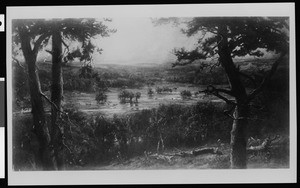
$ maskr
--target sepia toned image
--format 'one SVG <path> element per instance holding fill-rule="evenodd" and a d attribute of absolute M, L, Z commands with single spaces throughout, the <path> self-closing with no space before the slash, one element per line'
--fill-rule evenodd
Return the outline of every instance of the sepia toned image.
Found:
<path fill-rule="evenodd" d="M 99 171 L 190 170 L 201 171 L 205 169 L 223 170 L 238 169 L 290 169 L 291 155 L 290 66 L 291 20 L 289 16 L 242 16 L 219 16 L 164 15 L 118 16 L 113 14 L 66 17 L 58 18 L 50 14 L 46 18 L 37 16 L 28 18 L 14 16 L 11 20 L 10 44 L 11 94 L 11 168 L 12 172 L 61 171 Z"/>

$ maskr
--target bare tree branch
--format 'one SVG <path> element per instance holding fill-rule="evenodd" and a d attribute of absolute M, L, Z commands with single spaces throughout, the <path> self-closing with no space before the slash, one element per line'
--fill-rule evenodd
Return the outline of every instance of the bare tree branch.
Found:
<path fill-rule="evenodd" d="M 77 126 L 70 120 L 68 113 L 65 112 L 60 110 L 56 105 L 56 104 L 51 101 L 44 93 L 40 92 L 41 96 L 45 98 L 47 102 L 49 102 L 53 107 L 54 105 L 55 110 L 56 110 L 61 113 L 65 115 L 66 115 L 67 118 L 69 123 L 73 126 Z M 72 133 L 71 127 L 70 125 L 70 130 Z M 73 139 L 73 136 L 72 137 Z"/>
<path fill-rule="evenodd" d="M 56 110 L 61 113 L 65 115 L 66 115 L 68 121 L 66 122 L 69 122 L 72 126 L 76 126 L 70 119 L 68 113 L 62 111 L 56 106 L 57 105 L 53 103 L 44 93 L 40 92 L 40 93 L 47 101 L 48 102 L 53 106 L 54 106 L 55 110 Z M 68 146 L 64 143 L 64 139 L 62 139 L 62 145 L 66 147 L 72 155 L 72 153 L 73 153 Z M 69 127 L 70 131 L 72 134 L 72 129 L 70 125 Z M 71 134 L 71 138 L 73 139 L 73 135 Z"/>
<path fill-rule="evenodd" d="M 218 88 L 220 89 L 216 89 L 217 92 L 221 92 L 231 96 L 234 96 L 232 92 L 229 90 Z"/>
<path fill-rule="evenodd" d="M 35 53 L 37 53 L 41 44 L 46 38 L 50 36 L 50 33 L 48 32 L 44 34 L 43 34 L 38 38 L 34 44 L 34 47 L 32 51 Z"/>
<path fill-rule="evenodd" d="M 61 39 L 62 43 L 66 48 L 66 50 L 63 52 L 65 53 L 67 49 L 67 53 L 68 52 L 70 52 L 69 46 L 67 45 L 63 39 L 62 40 Z"/>
<path fill-rule="evenodd" d="M 231 96 L 233 96 L 232 92 L 230 90 L 222 89 L 218 89 L 211 85 L 210 85 L 206 87 L 208 88 L 202 91 L 198 91 L 201 92 L 203 92 L 212 94 L 217 97 L 223 100 L 228 104 L 235 105 L 236 107 L 237 103 L 234 102 L 219 94 L 219 92 L 221 92 L 227 94 Z"/>
<path fill-rule="evenodd" d="M 214 86 L 210 85 L 208 85 L 206 90 L 204 91 L 206 91 L 213 94 L 213 93 L 217 93 L 221 92 L 231 96 L 234 96 L 231 90 L 228 90 L 220 88 L 215 88 Z"/>
<path fill-rule="evenodd" d="M 231 115 L 231 114 L 235 108 L 237 106 L 233 105 L 229 110 L 224 110 L 224 112 L 223 113 L 233 119 L 235 118 Z"/>
<path fill-rule="evenodd" d="M 19 66 L 24 69 L 26 68 L 21 64 L 19 60 L 14 57 L 12 57 L 13 61 L 15 61 L 18 65 Z"/>
<path fill-rule="evenodd" d="M 53 53 L 53 52 L 49 50 L 44 50 L 47 52 L 52 55 Z"/>
<path fill-rule="evenodd" d="M 61 111 L 56 105 L 56 104 L 49 99 L 44 93 L 40 92 L 41 96 L 45 98 L 58 112 L 65 114 L 65 112 Z"/>
<path fill-rule="evenodd" d="M 214 93 L 211 93 L 214 95 L 223 100 L 228 104 L 234 105 L 238 105 L 236 103 L 219 94 L 218 92 Z"/>

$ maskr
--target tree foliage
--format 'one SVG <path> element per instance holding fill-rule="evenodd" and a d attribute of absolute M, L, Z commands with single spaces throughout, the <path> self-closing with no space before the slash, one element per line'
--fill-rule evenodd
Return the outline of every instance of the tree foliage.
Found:
<path fill-rule="evenodd" d="M 228 49 L 232 58 L 238 57 L 242 57 L 246 55 L 260 57 L 264 55 L 263 48 L 267 51 L 273 51 L 276 53 L 280 53 L 288 49 L 288 37 L 287 32 L 289 28 L 288 18 L 278 18 L 274 17 L 270 18 L 262 17 L 197 17 L 186 23 L 187 28 L 182 31 L 188 36 L 192 36 L 199 35 L 198 44 L 194 50 L 187 51 L 183 48 L 175 50 L 175 54 L 179 61 L 186 60 L 190 63 L 196 60 L 203 59 L 214 58 L 219 53 L 218 44 L 223 37 L 218 31 L 221 25 L 226 25 L 227 32 L 226 36 L 228 40 Z M 179 63 L 174 65 L 180 65 Z"/>
<path fill-rule="evenodd" d="M 96 37 L 108 37 L 112 33 L 116 32 L 116 30 L 110 29 L 104 23 L 104 21 L 111 21 L 107 19 L 103 21 L 98 19 L 92 18 L 68 18 L 66 19 L 17 19 L 12 21 L 13 39 L 13 47 L 20 46 L 18 45 L 22 43 L 20 34 L 23 30 L 27 37 L 32 47 L 33 45 L 32 51 L 36 53 L 40 50 L 42 50 L 48 43 L 53 31 L 60 31 L 63 37 L 63 44 L 66 48 L 65 61 L 72 60 L 75 58 L 80 58 L 80 61 L 86 60 L 87 61 L 91 60 L 91 55 L 89 55 L 95 51 L 100 53 L 102 49 L 97 48 L 90 40 Z M 69 47 L 67 44 L 73 42 L 78 42 L 82 45 L 74 50 L 70 51 Z M 25 55 L 31 53 L 28 51 Z"/>
<path fill-rule="evenodd" d="M 231 133 L 231 162 L 232 168 L 246 168 L 246 128 L 248 124 L 249 110 L 249 105 L 254 98 L 263 90 L 275 72 L 279 64 L 288 52 L 289 42 L 288 32 L 289 28 L 288 18 L 280 17 L 281 18 L 273 17 L 196 17 L 184 22 L 186 26 L 182 31 L 189 37 L 194 36 L 199 38 L 193 50 L 188 51 L 183 48 L 174 50 L 174 54 L 177 56 L 177 60 L 172 66 L 182 66 L 196 62 L 201 63 L 200 70 L 207 68 L 211 68 L 221 65 L 226 74 L 230 89 L 219 89 L 209 85 L 204 92 L 212 94 L 223 100 L 233 107 L 225 113 L 234 120 Z M 233 58 L 249 56 L 260 57 L 264 55 L 264 51 L 268 52 L 271 51 L 276 54 L 279 54 L 279 58 L 273 63 L 269 71 L 258 85 L 255 79 L 241 70 Z M 246 92 L 246 85 L 243 81 L 242 77 L 252 82 L 255 87 L 251 92 Z M 228 99 L 228 95 L 234 98 L 234 101 Z M 214 63 L 216 58 L 218 61 Z M 169 19 L 174 21 L 174 18 Z"/>

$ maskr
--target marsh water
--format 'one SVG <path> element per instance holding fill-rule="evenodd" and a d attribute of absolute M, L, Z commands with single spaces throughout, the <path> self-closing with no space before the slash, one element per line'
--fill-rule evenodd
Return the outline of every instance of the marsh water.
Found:
<path fill-rule="evenodd" d="M 65 100 L 65 104 L 71 104 L 73 105 L 82 111 L 88 113 L 96 113 L 100 112 L 106 115 L 111 116 L 114 114 L 118 114 L 131 113 L 139 110 L 156 108 L 161 104 L 176 104 L 189 105 L 194 104 L 198 101 L 204 100 L 208 100 L 209 97 L 211 102 L 223 102 L 218 99 L 211 99 L 211 97 L 201 93 L 196 96 L 195 97 L 194 93 L 205 88 L 203 87 L 195 86 L 191 85 L 191 86 L 184 84 L 180 85 L 176 84 L 176 86 L 171 84 L 166 85 L 174 91 L 170 92 L 166 92 L 159 94 L 155 92 L 155 87 L 151 87 L 155 94 L 149 96 L 147 92 L 149 87 L 146 86 L 138 89 L 126 89 L 133 92 L 140 92 L 141 96 L 136 103 L 134 99 L 132 103 L 120 103 L 118 95 L 122 89 L 118 88 L 110 88 L 107 93 L 107 101 L 102 104 L 98 104 L 96 100 L 96 93 L 74 92 L 64 92 Z M 184 90 L 188 90 L 192 93 L 192 97 L 188 99 L 182 99 L 180 92 Z"/>
<path fill-rule="evenodd" d="M 199 93 L 196 97 L 194 94 L 198 91 L 205 89 L 206 86 L 196 86 L 196 85 L 164 83 L 165 84 L 158 84 L 151 87 L 154 92 L 150 97 L 148 94 L 148 85 L 140 88 L 129 89 L 125 89 L 132 92 L 140 92 L 141 96 L 136 103 L 134 98 L 132 103 L 127 102 L 125 103 L 121 103 L 118 97 L 119 93 L 123 90 L 120 88 L 109 88 L 108 92 L 106 93 L 107 97 L 107 102 L 99 104 L 96 100 L 96 92 L 64 91 L 64 95 L 63 106 L 67 107 L 70 106 L 75 107 L 81 111 L 88 114 L 92 114 L 101 113 L 108 116 L 112 116 L 115 114 L 122 114 L 133 113 L 140 110 L 147 109 L 157 108 L 161 104 L 173 104 L 190 105 L 195 104 L 199 101 L 209 101 L 215 103 L 219 103 L 224 101 L 210 95 L 206 95 L 205 93 Z M 164 92 L 159 94 L 155 92 L 155 87 L 163 87 L 165 86 L 171 88 L 173 92 Z M 184 90 L 189 90 L 193 96 L 187 99 L 182 99 L 180 92 Z M 14 114 L 21 113 L 26 114 L 31 112 L 31 108 L 25 107 L 20 111 L 14 112 Z M 50 105 L 46 104 L 46 112 L 48 111 L 50 114 Z M 50 92 L 44 92 L 49 98 L 50 96 Z M 226 86 L 215 86 L 217 87 L 227 87 Z"/>

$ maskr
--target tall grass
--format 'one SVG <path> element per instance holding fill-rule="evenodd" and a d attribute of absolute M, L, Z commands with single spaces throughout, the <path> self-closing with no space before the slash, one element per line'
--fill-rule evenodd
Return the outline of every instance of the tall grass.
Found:
<path fill-rule="evenodd" d="M 69 118 L 61 119 L 60 124 L 64 131 L 63 149 L 60 151 L 64 153 L 66 168 L 72 168 L 86 165 L 97 164 L 114 160 L 122 160 L 134 156 L 139 155 L 146 151 L 154 151 L 160 138 L 160 134 L 162 134 L 166 148 L 182 146 L 192 146 L 202 144 L 210 140 L 225 136 L 228 131 L 225 127 L 230 127 L 230 121 L 226 122 L 222 114 L 222 109 L 216 110 L 215 106 L 211 103 L 198 103 L 196 106 L 190 107 L 172 104 L 173 105 L 161 105 L 156 109 L 146 110 L 142 110 L 136 113 L 128 115 L 116 115 L 112 118 L 107 118 L 101 114 L 93 115 L 88 115 L 75 109 L 68 109 L 64 110 L 68 113 Z M 31 116 L 17 118 L 14 122 L 14 165 L 16 170 L 28 167 L 34 159 L 32 144 L 29 140 L 33 138 Z"/>
<path fill-rule="evenodd" d="M 171 149 L 175 147 L 193 147 L 203 145 L 209 143 L 215 143 L 219 138 L 222 142 L 229 143 L 232 120 L 223 114 L 223 111 L 229 107 L 223 103 L 199 102 L 192 106 L 188 106 L 176 104 L 162 105 L 155 109 L 142 110 L 132 114 L 116 115 L 110 118 L 102 114 L 88 115 L 73 108 L 65 109 L 70 119 L 62 118 L 59 123 L 64 132 L 63 139 L 63 145 L 60 152 L 64 157 L 66 169 L 75 169 L 84 166 L 99 165 L 115 161 L 120 161 L 148 152 L 156 152 L 158 144 L 162 139 L 165 149 Z M 15 170 L 38 169 L 34 164 L 34 157 L 35 149 L 38 144 L 32 131 L 32 122 L 30 114 L 29 116 L 16 116 L 13 123 L 14 127 L 13 132 L 13 161 Z M 253 111 L 252 118 L 247 132 L 249 136 L 260 136 L 269 132 L 283 130 L 286 126 L 286 113 L 279 114 L 287 109 L 283 104 L 284 102 L 277 101 L 277 103 L 267 104 L 263 111 Z M 50 116 L 47 121 L 50 127 Z M 282 108 L 277 108 L 280 103 Z"/>

